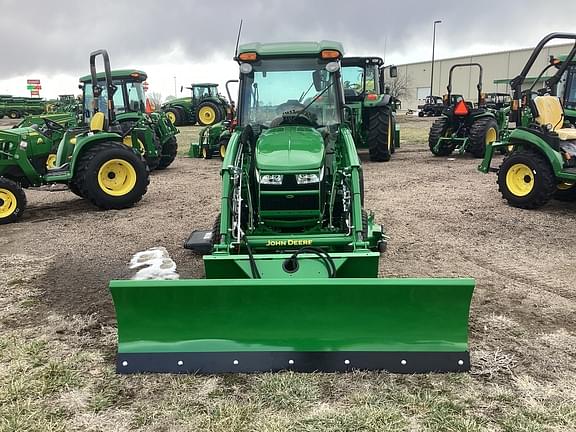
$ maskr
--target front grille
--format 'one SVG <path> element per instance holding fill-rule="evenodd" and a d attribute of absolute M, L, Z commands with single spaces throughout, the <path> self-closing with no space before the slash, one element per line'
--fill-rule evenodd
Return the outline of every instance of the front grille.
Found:
<path fill-rule="evenodd" d="M 310 195 L 292 195 L 288 193 L 285 195 L 263 195 L 261 198 L 261 209 L 265 211 L 319 211 L 319 198 L 318 194 Z"/>

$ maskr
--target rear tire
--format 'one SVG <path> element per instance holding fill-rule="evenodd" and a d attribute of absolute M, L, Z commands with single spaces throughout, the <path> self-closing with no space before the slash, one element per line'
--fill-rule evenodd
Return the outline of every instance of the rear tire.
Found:
<path fill-rule="evenodd" d="M 73 181 L 78 187 L 80 194 L 96 206 L 102 209 L 122 209 L 130 207 L 137 203 L 147 191 L 149 180 L 149 171 L 147 166 L 141 158 L 122 144 L 114 142 L 102 142 L 94 145 L 82 153 L 79 158 L 75 175 Z"/>
<path fill-rule="evenodd" d="M 438 148 L 435 148 L 440 138 L 444 137 L 450 133 L 450 130 L 448 118 L 442 117 L 436 120 L 435 120 L 430 129 L 429 134 L 429 147 L 431 152 L 436 156 L 447 156 L 452 153 L 452 149 L 448 144 L 444 144 Z"/>
<path fill-rule="evenodd" d="M 551 166 L 548 160 L 538 152 L 533 150 L 518 150 L 506 157 L 499 169 L 498 174 L 498 181 L 499 189 L 504 199 L 506 199 L 511 206 L 526 209 L 536 209 L 546 204 L 552 197 L 557 190 L 556 180 Z"/>
<path fill-rule="evenodd" d="M 369 110 L 368 115 L 367 142 L 369 150 L 370 160 L 377 162 L 386 162 L 390 160 L 391 155 L 390 151 L 393 140 L 390 132 L 391 122 L 391 112 L 389 106 L 384 106 Z"/>
<path fill-rule="evenodd" d="M 498 137 L 498 125 L 495 119 L 488 117 L 486 118 L 481 118 L 473 122 L 470 128 L 469 137 L 469 145 L 467 151 L 472 154 L 473 157 L 478 158 L 483 158 L 485 153 L 486 146 L 488 143 L 492 143 L 496 141 Z"/>
<path fill-rule="evenodd" d="M 162 146 L 162 155 L 160 158 L 158 165 L 156 169 L 161 170 L 166 169 L 175 159 L 177 155 L 178 147 L 176 137 L 172 137 Z"/>
<path fill-rule="evenodd" d="M 396 150 L 396 143 L 397 145 L 396 138 L 396 121 L 394 116 L 392 114 L 391 119 L 391 135 L 392 133 L 391 143 L 390 154 L 394 154 Z"/>
<path fill-rule="evenodd" d="M 16 111 L 12 111 L 8 112 L 8 117 L 11 119 L 16 119 L 20 118 L 20 114 Z"/>
<path fill-rule="evenodd" d="M 195 113 L 197 121 L 200 125 L 205 126 L 210 126 L 221 121 L 222 119 L 222 114 L 220 109 L 218 105 L 210 101 L 206 101 L 199 104 Z"/>
<path fill-rule="evenodd" d="M 0 225 L 15 222 L 25 211 L 27 203 L 26 195 L 22 187 L 17 183 L 4 177 L 0 177 Z"/>

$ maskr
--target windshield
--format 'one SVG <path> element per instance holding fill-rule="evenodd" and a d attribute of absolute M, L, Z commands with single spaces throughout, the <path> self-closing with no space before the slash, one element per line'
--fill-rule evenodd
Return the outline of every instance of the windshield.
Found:
<path fill-rule="evenodd" d="M 193 97 L 199 99 L 207 97 L 215 96 L 217 95 L 217 91 L 216 87 L 199 86 L 199 87 L 195 86 L 192 90 L 193 92 Z"/>
<path fill-rule="evenodd" d="M 565 107 L 569 109 L 576 109 L 576 65 L 570 67 L 567 71 L 566 88 L 564 89 L 565 99 Z"/>
<path fill-rule="evenodd" d="M 116 115 L 128 112 L 143 112 L 145 108 L 145 103 L 144 94 L 141 82 L 128 82 L 114 79 L 113 83 L 118 87 L 113 97 L 115 112 Z M 91 83 L 84 83 L 84 118 L 87 123 L 94 114 L 93 109 L 93 95 Z M 101 96 L 98 102 L 98 111 L 104 113 L 107 118 L 107 90 L 103 81 L 99 83 L 103 88 Z M 125 103 L 125 93 L 127 102 Z"/>
<path fill-rule="evenodd" d="M 364 68 L 359 66 L 347 66 L 342 68 L 342 78 L 345 95 L 361 95 L 364 87 Z M 377 80 L 377 67 L 366 67 L 366 76 L 365 89 L 366 93 L 379 93 L 376 86 Z"/>
<path fill-rule="evenodd" d="M 325 70 L 326 63 L 314 58 L 298 59 L 285 59 L 263 60 L 258 64 L 253 64 L 253 72 L 242 77 L 241 100 L 241 125 L 256 124 L 267 126 L 275 119 L 282 118 L 283 114 L 292 111 L 300 111 L 307 107 L 306 112 L 313 119 L 312 124 L 317 127 L 327 126 L 339 123 L 336 95 L 339 87 L 335 83 L 334 75 Z M 316 82 L 317 88 L 314 81 L 316 75 Z"/>

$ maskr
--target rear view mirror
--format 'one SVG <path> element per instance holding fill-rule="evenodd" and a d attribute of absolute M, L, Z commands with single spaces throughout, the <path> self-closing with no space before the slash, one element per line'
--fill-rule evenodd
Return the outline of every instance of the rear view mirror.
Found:
<path fill-rule="evenodd" d="M 313 83 L 316 91 L 321 91 L 323 87 L 322 82 L 323 81 L 322 78 L 321 71 L 319 70 L 315 70 L 313 73 Z"/>
<path fill-rule="evenodd" d="M 391 78 L 396 78 L 398 76 L 397 73 L 397 67 L 395 66 L 390 66 L 389 69 L 389 73 Z"/>

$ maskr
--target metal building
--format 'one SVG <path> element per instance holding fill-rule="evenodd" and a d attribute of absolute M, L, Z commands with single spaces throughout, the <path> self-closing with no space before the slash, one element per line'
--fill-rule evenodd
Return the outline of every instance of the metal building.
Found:
<path fill-rule="evenodd" d="M 483 85 L 483 92 L 509 92 L 509 81 L 520 72 L 532 52 L 533 48 L 522 49 L 435 60 L 434 69 L 433 95 L 440 96 L 446 94 L 449 70 L 454 64 L 476 62 L 481 64 L 484 70 Z M 405 94 L 401 97 L 403 110 L 410 109 L 416 110 L 418 105 L 424 104 L 424 98 L 430 94 L 431 61 L 397 65 L 399 82 L 404 84 L 400 86 L 405 88 Z M 476 102 L 477 96 L 478 69 L 469 68 L 455 70 L 453 80 L 453 93 L 463 95 L 466 100 Z M 551 55 L 557 55 L 568 54 L 572 44 L 552 45 L 544 50 L 531 70 L 535 74 L 539 73 L 545 66 Z"/>

